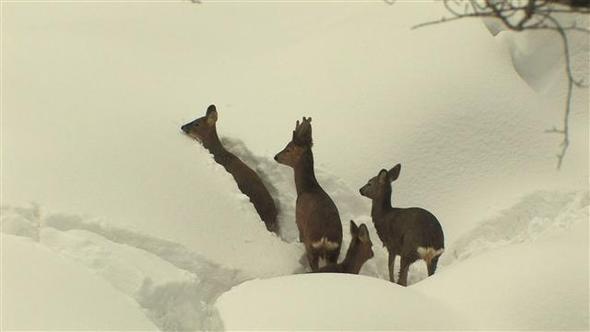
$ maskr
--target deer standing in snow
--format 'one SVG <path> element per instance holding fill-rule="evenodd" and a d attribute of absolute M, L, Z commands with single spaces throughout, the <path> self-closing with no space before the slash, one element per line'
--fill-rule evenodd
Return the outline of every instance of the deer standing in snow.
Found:
<path fill-rule="evenodd" d="M 407 286 L 407 277 L 410 265 L 420 258 L 426 262 L 429 276 L 435 273 L 438 260 L 444 249 L 444 237 L 441 225 L 433 214 L 423 209 L 414 207 L 410 208 L 393 208 L 391 204 L 392 182 L 398 178 L 402 166 L 398 164 L 390 170 L 381 170 L 378 175 L 370 179 L 367 184 L 360 189 L 360 194 L 372 200 L 372 219 L 379 237 L 389 252 L 389 260 L 388 264 L 390 281 L 394 283 L 394 264 L 396 255 L 401 255 L 401 263 L 398 282 L 400 285 Z"/>
<path fill-rule="evenodd" d="M 328 265 L 321 268 L 315 272 L 341 273 L 358 274 L 365 262 L 374 256 L 372 248 L 372 243 L 370 239 L 368 230 L 365 224 L 358 226 L 351 219 L 350 223 L 351 243 L 344 259 L 341 263 Z"/>
<path fill-rule="evenodd" d="M 278 232 L 277 215 L 277 209 L 273 199 L 266 187 L 255 171 L 254 171 L 232 153 L 226 150 L 220 141 L 216 129 L 216 123 L 218 118 L 218 114 L 215 105 L 210 105 L 207 110 L 205 116 L 199 118 L 180 127 L 186 134 L 200 142 L 213 156 L 215 161 L 222 166 L 232 175 L 238 186 L 241 192 L 249 197 L 261 219 L 263 220 L 268 230 L 274 232 Z"/>
<path fill-rule="evenodd" d="M 304 118 L 301 123 L 297 121 L 295 129 L 292 134 L 292 139 L 283 150 L 274 157 L 277 162 L 293 168 L 297 195 L 296 206 L 296 222 L 299 232 L 299 240 L 304 243 L 308 261 L 313 272 L 319 269 L 319 259 L 323 258 L 329 265 L 337 263 L 340 251 L 342 239 L 342 225 L 337 207 L 329 196 L 322 188 L 316 179 L 314 171 L 314 163 L 312 151 L 312 137 L 311 118 Z"/>

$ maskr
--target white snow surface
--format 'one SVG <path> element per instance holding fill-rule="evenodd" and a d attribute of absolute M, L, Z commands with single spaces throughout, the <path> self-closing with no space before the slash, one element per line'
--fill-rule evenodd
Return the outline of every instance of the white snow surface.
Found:
<path fill-rule="evenodd" d="M 63 258 L 33 241 L 10 235 L 0 234 L 2 241 L 2 280 L 1 284 L 2 318 L 1 330 L 5 331 L 20 330 L 133 330 L 157 331 L 156 326 L 144 315 L 137 303 L 112 287 L 108 282 L 69 260 Z"/>
<path fill-rule="evenodd" d="M 571 119 L 571 143 L 560 172 L 555 169 L 560 137 L 543 131 L 561 124 L 566 86 L 558 52 L 537 50 L 559 46 L 552 35 L 500 33 L 494 38 L 480 20 L 468 20 L 410 31 L 412 25 L 442 16 L 440 2 L 397 2 L 393 7 L 382 3 L 120 3 L 1 3 L 2 53 L 0 228 L 2 235 L 2 329 L 142 329 L 179 330 L 266 328 L 416 329 L 421 328 L 588 329 L 588 89 L 575 89 Z M 312 275 L 291 276 L 306 271 L 294 221 L 295 194 L 292 171 L 271 159 L 289 141 L 295 121 L 304 115 L 312 117 L 317 178 L 338 206 L 345 229 L 341 259 L 349 243 L 348 220 L 368 223 L 376 255 L 361 269 L 362 276 Z M 446 247 L 436 275 L 427 279 L 424 263 L 413 264 L 407 289 L 388 283 L 387 258 L 370 220 L 370 202 L 358 194 L 358 189 L 382 168 L 402 162 L 401 176 L 393 185 L 394 206 L 421 206 L 433 212 L 444 226 Z M 269 233 L 229 174 L 197 143 L 181 134 L 179 126 L 202 115 L 210 102 L 219 106 L 218 131 L 225 145 L 261 174 L 279 206 L 280 237 Z M 573 70 L 581 77 L 588 76 L 588 40 L 572 38 Z M 28 308 L 51 308 L 27 321 Z M 80 309 L 80 315 L 70 314 L 63 299 Z M 101 301 L 85 301 L 101 293 Z M 34 268 L 41 274 L 20 273 Z M 52 280 L 33 279 L 47 274 Z"/>
<path fill-rule="evenodd" d="M 248 329 L 297 330 L 460 330 L 550 330 L 587 329 L 589 321 L 588 289 L 589 265 L 588 242 L 588 219 L 589 197 L 587 193 L 561 195 L 542 193 L 532 194 L 494 219 L 483 223 L 451 247 L 451 253 L 462 254 L 452 262 L 446 261 L 434 276 L 406 288 L 381 280 L 364 276 L 325 274 L 300 275 L 261 280 L 248 281 L 223 294 L 216 303 L 226 328 L 230 330 Z M 528 214 L 530 207 L 541 212 L 538 216 Z M 523 232 L 520 224 L 528 224 L 528 230 Z M 465 243 L 470 243 L 474 248 L 465 248 Z"/>
<path fill-rule="evenodd" d="M 445 307 L 439 300 L 434 300 L 413 289 L 407 289 L 383 280 L 363 276 L 340 274 L 308 274 L 249 281 L 222 295 L 217 302 L 227 330 L 341 330 L 359 331 L 364 330 L 395 330 L 422 329 L 430 330 L 442 327 L 449 329 L 460 327 L 458 315 Z"/>

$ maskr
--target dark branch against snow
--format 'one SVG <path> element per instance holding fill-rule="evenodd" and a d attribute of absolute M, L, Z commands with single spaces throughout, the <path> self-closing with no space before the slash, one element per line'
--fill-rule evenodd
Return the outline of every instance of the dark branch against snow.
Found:
<path fill-rule="evenodd" d="M 543 30 L 554 31 L 559 34 L 563 44 L 565 60 L 565 71 L 568 81 L 567 94 L 562 128 L 552 128 L 545 132 L 562 135 L 561 149 L 557 156 L 557 168 L 560 169 L 569 144 L 569 120 L 571 109 L 573 87 L 586 87 L 582 79 L 576 80 L 572 71 L 569 43 L 567 32 L 571 31 L 585 33 L 590 33 L 590 29 L 583 27 L 579 27 L 574 23 L 569 26 L 564 26 L 553 16 L 558 13 L 575 14 L 590 14 L 590 0 L 443 0 L 444 5 L 450 16 L 418 24 L 411 28 L 415 29 L 463 19 L 476 17 L 481 18 L 487 17 L 499 19 L 509 29 L 514 31 L 537 30 Z"/>

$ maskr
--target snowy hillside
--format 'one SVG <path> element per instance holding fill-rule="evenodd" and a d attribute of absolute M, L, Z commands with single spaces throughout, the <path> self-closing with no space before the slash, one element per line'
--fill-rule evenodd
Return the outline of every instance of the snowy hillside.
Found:
<path fill-rule="evenodd" d="M 571 144 L 560 172 L 555 167 L 560 138 L 543 132 L 562 122 L 565 85 L 551 35 L 513 35 L 505 31 L 494 37 L 480 20 L 467 20 L 411 31 L 412 25 L 442 16 L 444 9 L 436 2 L 359 3 L 232 3 L 207 1 L 203 3 L 2 3 L 1 197 L 2 303 L 0 329 L 178 330 L 268 328 L 415 329 L 419 328 L 588 329 L 588 103 L 589 89 L 575 89 L 571 122 Z M 294 219 L 296 198 L 292 170 L 271 159 L 290 140 L 296 119 L 312 116 L 317 179 L 338 206 L 344 225 L 351 219 L 368 225 L 376 254 L 360 271 L 363 276 L 295 275 L 306 271 Z M 393 186 L 393 205 L 426 207 L 441 220 L 447 244 L 436 275 L 425 280 L 427 270 L 420 261 L 411 267 L 408 289 L 387 283 L 387 255 L 376 234 L 370 218 L 370 200 L 360 196 L 357 190 L 380 170 L 402 162 L 402 173 Z M 226 147 L 259 172 L 279 206 L 280 236 L 269 233 L 230 175 L 200 145 L 180 132 L 180 126 L 202 115 L 212 102 L 219 110 L 218 131 Z M 588 77 L 588 38 L 573 38 L 572 47 L 575 74 Z M 528 61 L 541 44 L 548 55 Z M 419 321 L 425 307 L 438 313 Z M 548 69 L 538 76 L 526 75 L 536 68 Z M 344 249 L 351 238 L 344 226 Z M 376 313 L 358 319 L 360 310 Z"/>

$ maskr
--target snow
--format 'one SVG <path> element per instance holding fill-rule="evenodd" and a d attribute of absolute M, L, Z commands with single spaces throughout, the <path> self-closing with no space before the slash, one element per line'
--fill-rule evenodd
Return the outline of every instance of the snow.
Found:
<path fill-rule="evenodd" d="M 176 330 L 217 329 L 222 326 L 215 309 L 211 303 L 218 295 L 244 280 L 245 276 L 238 271 L 221 267 L 208 261 L 199 254 L 191 251 L 182 245 L 128 230 L 114 227 L 92 219 L 88 220 L 81 216 L 59 213 L 43 215 L 36 206 L 28 208 L 18 208 L 4 207 L 1 212 L 2 232 L 28 238 L 35 241 L 48 252 L 64 257 L 85 267 L 95 275 L 100 277 L 118 291 L 136 302 L 136 304 L 155 325 L 164 330 Z M 28 235 L 23 235 L 22 229 L 29 229 Z M 9 242 L 7 251 L 13 251 Z M 10 267 L 15 271 L 19 269 Z"/>
<path fill-rule="evenodd" d="M 59 256 L 35 242 L 14 236 L 1 234 L 2 240 L 2 319 L 1 330 L 16 330 L 134 330 L 154 331 L 158 329 L 146 318 L 137 303 L 115 289 L 106 281 L 92 274 L 81 266 Z"/>
<path fill-rule="evenodd" d="M 460 326 L 472 329 L 519 330 L 546 330 L 587 329 L 589 324 L 588 279 L 589 258 L 588 251 L 588 214 L 570 230 L 535 243 L 525 243 L 499 248 L 466 260 L 419 284 L 416 284 L 414 288 L 444 303 L 452 310 L 457 310 L 460 317 L 472 317 L 472 323 L 463 322 Z"/>
<path fill-rule="evenodd" d="M 494 37 L 479 20 L 467 20 L 411 31 L 411 25 L 440 17 L 445 11 L 439 3 L 398 1 L 393 7 L 380 3 L 149 3 L 2 3 L 1 200 L 0 221 L 3 257 L 24 257 L 2 265 L 2 325 L 15 329 L 109 328 L 123 329 L 135 325 L 142 329 L 183 330 L 258 327 L 269 317 L 286 329 L 354 326 L 359 329 L 399 326 L 403 328 L 588 328 L 587 254 L 588 186 L 588 89 L 575 90 L 571 122 L 571 144 L 560 172 L 555 169 L 560 137 L 543 133 L 562 122 L 564 78 L 559 72 L 563 59 L 538 49 L 551 46 L 552 35 L 517 35 L 502 31 Z M 336 202 L 346 231 L 349 219 L 368 224 L 376 255 L 361 270 L 362 276 L 295 275 L 305 271 L 294 219 L 295 194 L 292 170 L 271 160 L 290 138 L 296 119 L 312 116 L 317 179 Z M 357 192 L 377 171 L 402 162 L 402 173 L 392 189 L 394 206 L 422 206 L 435 214 L 443 225 L 447 246 L 436 275 L 427 279 L 424 263 L 413 264 L 406 289 L 387 283 L 386 257 L 370 219 L 370 202 Z M 261 174 L 279 208 L 280 237 L 269 233 L 233 180 L 199 144 L 181 134 L 180 125 L 202 115 L 211 102 L 219 107 L 218 131 L 225 145 Z M 36 270 L 54 274 L 54 263 L 69 266 L 77 275 L 62 274 L 59 289 L 44 283 L 35 284 L 35 293 L 59 291 L 76 302 L 108 287 L 114 305 L 131 314 L 112 320 L 106 302 L 79 304 L 80 310 L 105 304 L 93 320 L 73 319 L 56 296 L 43 296 L 43 305 L 51 308 L 33 327 L 24 318 L 34 298 L 14 295 L 29 290 L 25 279 L 14 288 L 5 287 L 5 273 L 15 278 L 41 255 L 51 257 Z M 588 76 L 588 42 L 572 38 L 576 74 Z M 307 296 L 318 300 L 328 311 L 299 305 Z M 307 318 L 295 321 L 297 310 L 309 310 Z M 438 312 L 425 321 L 423 308 Z M 533 63 L 529 54 L 547 54 Z M 351 237 L 345 230 L 343 254 Z M 381 315 L 364 316 L 363 307 Z M 284 294 L 296 302 L 277 301 Z M 360 302 L 348 302 L 351 292 Z"/>
<path fill-rule="evenodd" d="M 445 258 L 460 256 L 452 262 L 447 259 L 435 275 L 406 289 L 385 280 L 359 276 L 324 274 L 298 275 L 262 280 L 248 281 L 223 294 L 217 301 L 217 307 L 228 330 L 259 329 L 286 330 L 330 329 L 343 330 L 384 330 L 443 329 L 544 330 L 587 329 L 589 322 L 588 288 L 589 266 L 588 241 L 588 219 L 589 197 L 586 193 L 557 195 L 539 192 L 527 197 L 492 221 L 482 222 L 479 227 L 450 248 L 451 255 Z M 542 218 L 547 226 L 543 229 L 530 227 L 528 233 L 534 236 L 524 238 L 520 224 L 537 225 Z M 530 209 L 553 216 L 526 215 Z M 464 249 L 465 243 L 471 243 L 475 250 Z"/>
<path fill-rule="evenodd" d="M 406 290 L 401 286 L 392 284 L 387 281 L 363 276 L 340 274 L 308 274 L 249 281 L 222 295 L 217 302 L 227 330 L 358 330 L 394 330 L 423 329 L 430 330 L 439 328 L 450 329 L 459 327 L 456 314 L 437 301 L 413 290 Z"/>

